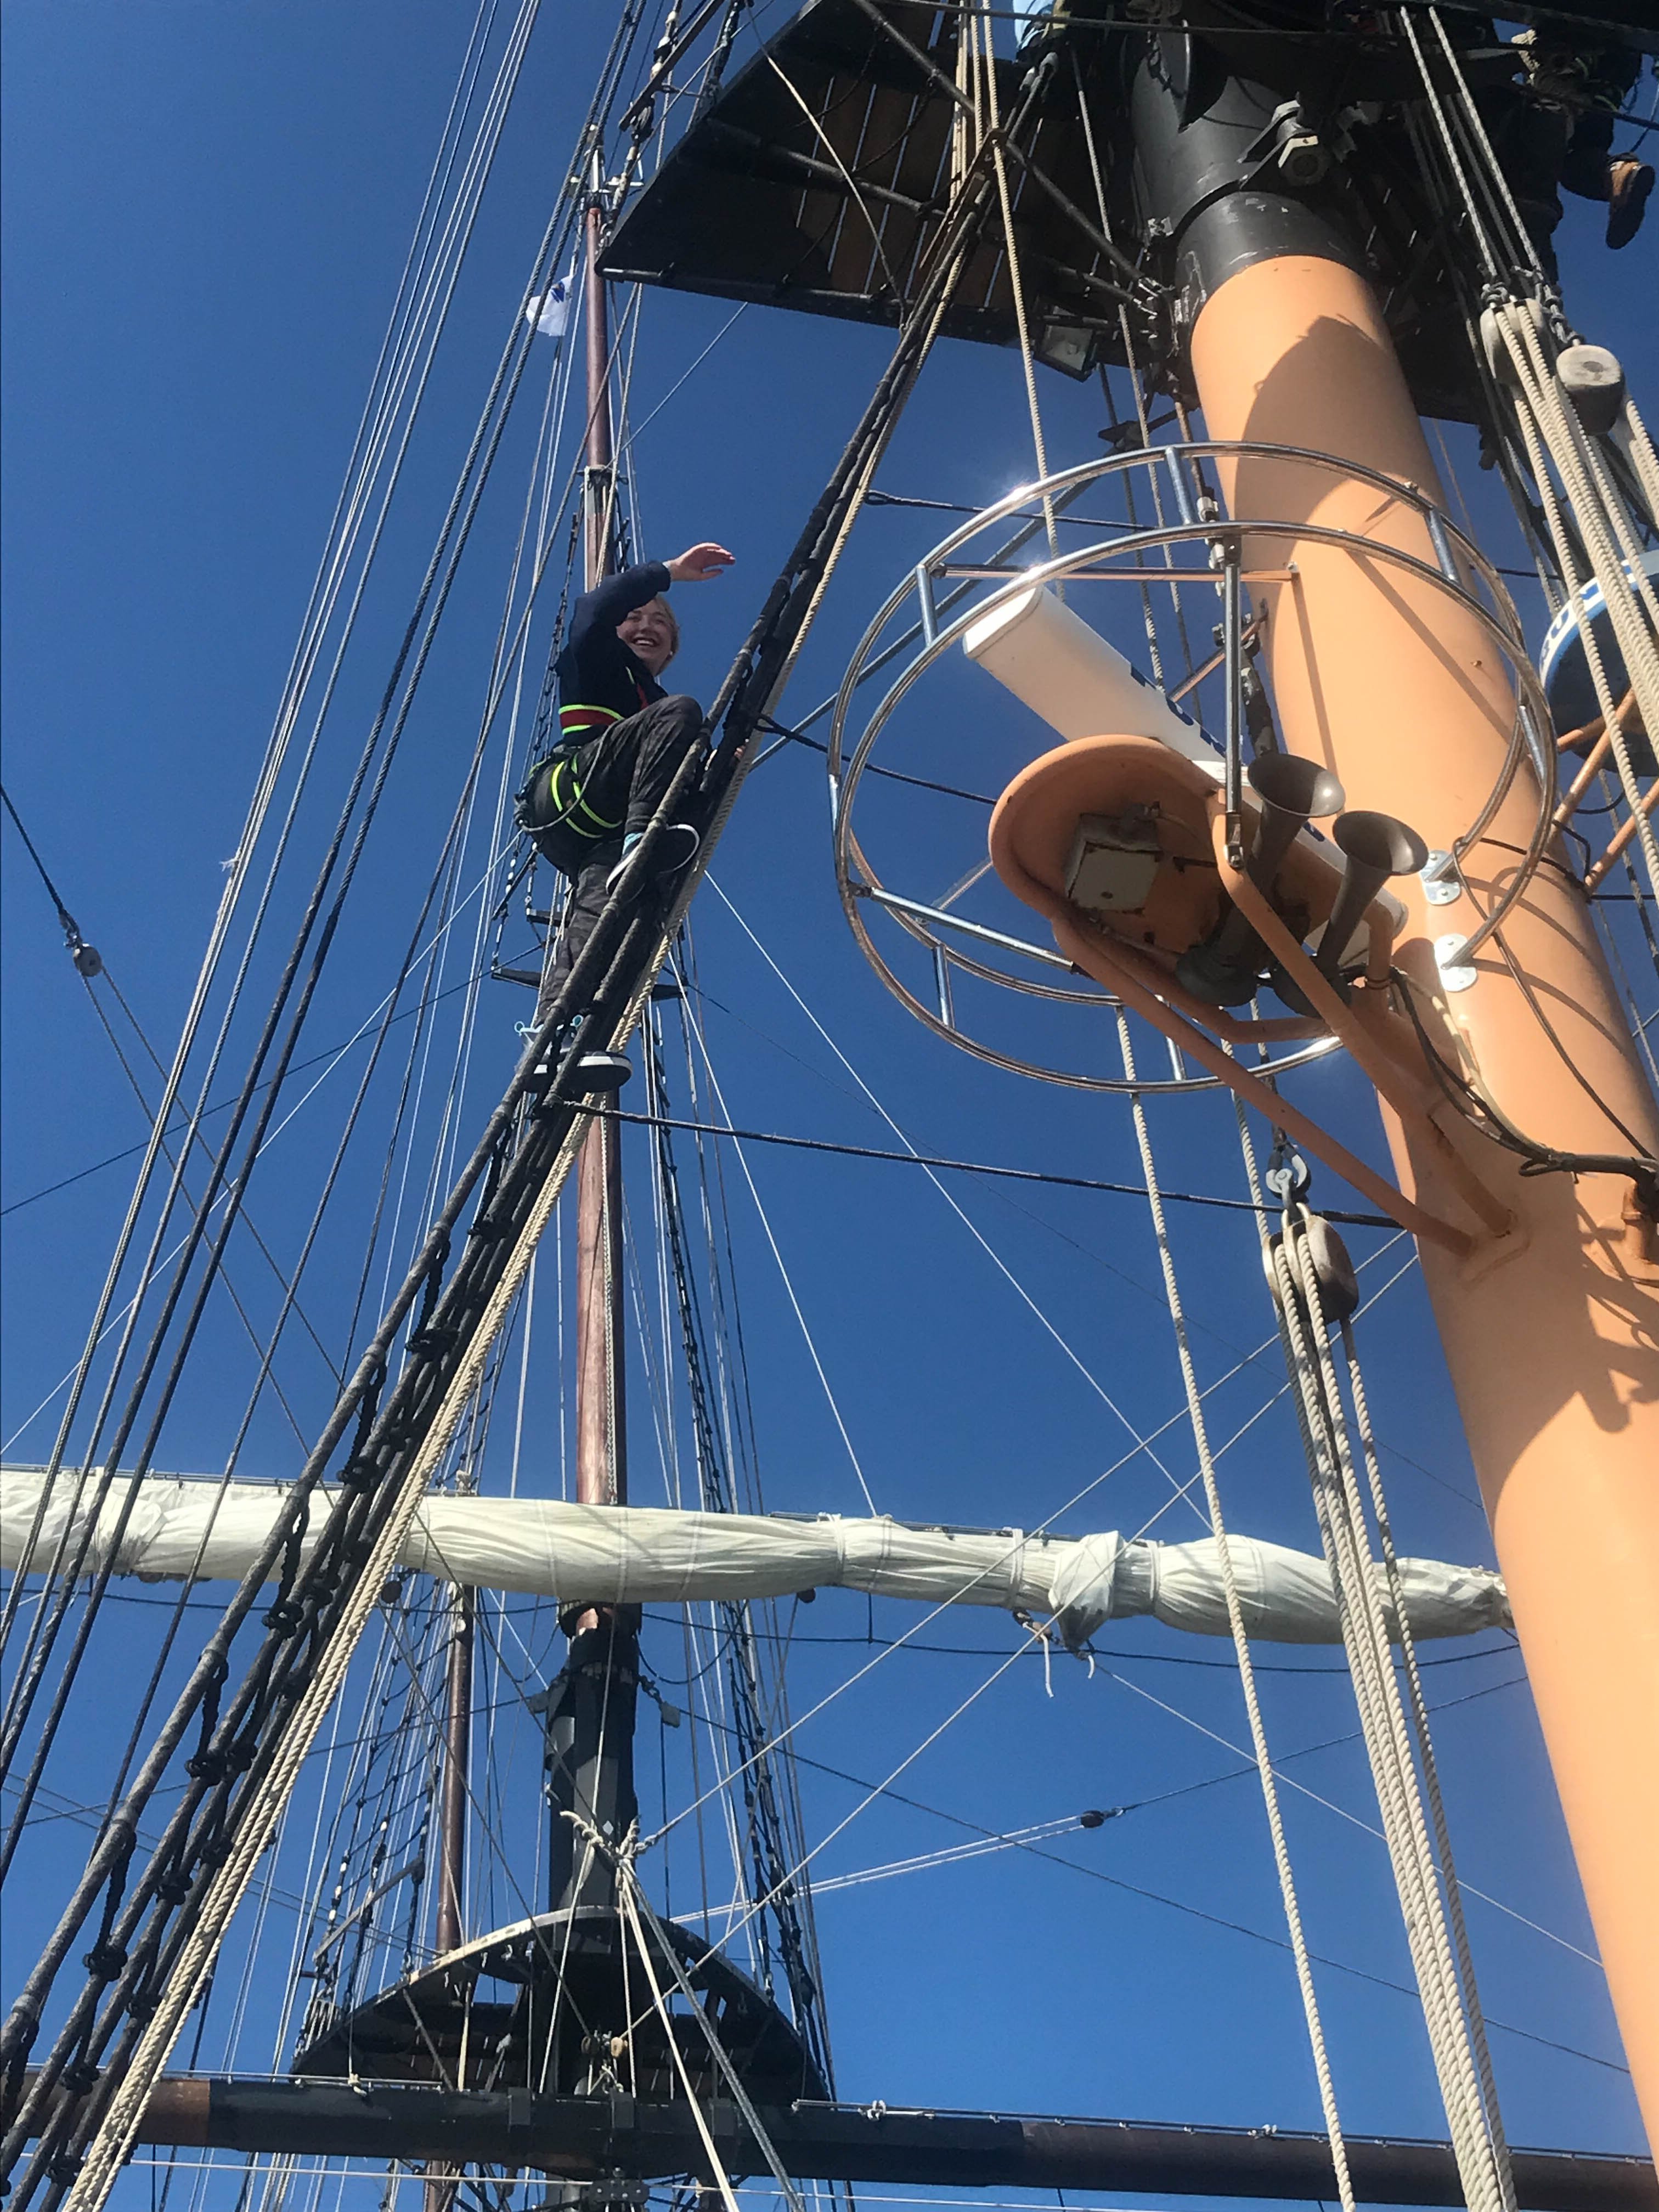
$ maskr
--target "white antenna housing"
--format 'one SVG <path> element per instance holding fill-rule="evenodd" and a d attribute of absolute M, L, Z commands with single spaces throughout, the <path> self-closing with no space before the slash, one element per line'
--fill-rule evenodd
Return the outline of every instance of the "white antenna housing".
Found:
<path fill-rule="evenodd" d="M 1196 724 L 1170 704 L 1163 692 L 1139 674 L 1127 658 L 1045 586 L 1034 586 L 1009 599 L 969 625 L 963 635 L 963 651 L 1067 740 L 1104 735 L 1139 735 L 1159 741 L 1220 778 L 1223 763 Z"/>

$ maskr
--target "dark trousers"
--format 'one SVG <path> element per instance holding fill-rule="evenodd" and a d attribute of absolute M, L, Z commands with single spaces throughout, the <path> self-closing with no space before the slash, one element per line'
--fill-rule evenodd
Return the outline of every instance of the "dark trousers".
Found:
<path fill-rule="evenodd" d="M 610 725 L 569 754 L 585 806 L 616 828 L 599 840 L 586 836 L 567 821 L 537 833 L 541 852 L 573 880 L 560 937 L 544 973 L 537 1018 L 542 1019 L 584 948 L 606 902 L 605 880 L 622 856 L 624 837 L 643 832 L 657 812 L 678 769 L 702 734 L 703 713 L 696 702 L 686 695 L 667 696 L 618 723 Z M 586 823 L 591 817 L 582 813 L 574 819 Z"/>
<path fill-rule="evenodd" d="M 1574 126 L 1562 161 L 1561 179 L 1565 190 L 1592 201 L 1607 202 L 1611 195 L 1611 149 L 1615 130 L 1616 116 L 1605 111 L 1594 110 L 1580 117 Z"/>
<path fill-rule="evenodd" d="M 1610 197 L 1610 157 L 1617 113 L 1638 81 L 1642 58 L 1633 51 L 1613 48 L 1593 52 L 1583 89 L 1583 104 L 1571 109 L 1537 99 L 1519 85 L 1493 88 L 1476 94 L 1476 102 L 1492 142 L 1494 152 L 1547 275 L 1553 280 L 1558 273 L 1552 240 L 1563 215 L 1559 190 L 1604 204 Z"/>

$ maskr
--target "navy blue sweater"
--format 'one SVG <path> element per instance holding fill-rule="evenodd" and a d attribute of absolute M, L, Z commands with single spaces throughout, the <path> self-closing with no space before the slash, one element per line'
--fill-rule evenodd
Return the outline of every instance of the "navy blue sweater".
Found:
<path fill-rule="evenodd" d="M 568 634 L 556 665 L 560 700 L 561 735 L 567 741 L 580 738 L 616 720 L 626 718 L 667 695 L 652 675 L 617 635 L 617 625 L 635 609 L 669 590 L 671 580 L 665 563 L 641 562 L 605 580 L 578 599 Z"/>

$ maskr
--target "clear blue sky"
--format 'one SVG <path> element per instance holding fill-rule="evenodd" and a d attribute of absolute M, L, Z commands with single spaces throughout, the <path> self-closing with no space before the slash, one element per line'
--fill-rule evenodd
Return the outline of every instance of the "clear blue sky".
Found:
<path fill-rule="evenodd" d="M 469 26 L 460 6 L 256 0 L 15 0 L 6 14 L 6 781 L 62 892 L 159 1049 L 176 1030 L 265 737 Z M 1281 1923 L 1255 1783 L 1233 1781 L 1079 1835 L 1066 1850 L 1128 1889 L 1012 1854 L 826 1897 L 820 1912 L 842 2089 L 860 2098 L 1305 2127 L 1318 2110 L 1285 1954 L 1136 1893 L 1137 1887 L 1277 1936 Z M 1131 1199 L 951 1185 L 972 1229 L 908 1170 L 757 1152 L 750 1164 L 878 1508 L 903 1517 L 1029 1526 L 1046 1520 L 1182 1402 L 1145 1211 Z M 749 787 L 697 917 L 710 1045 L 736 1121 L 881 1145 L 891 1137 L 732 916 L 735 908 L 909 1136 L 935 1152 L 1135 1180 L 1127 1111 L 979 1069 L 909 1023 L 857 957 L 834 901 L 821 764 L 790 752 Z M 640 439 L 633 465 L 651 553 L 711 535 L 740 556 L 732 577 L 682 602 L 686 688 L 711 691 L 879 370 L 886 337 L 752 309 Z M 1012 1668 L 908 1774 L 917 1797 L 995 1829 L 1153 1796 L 1224 1772 L 1244 1723 L 1223 1649 L 1136 1625 L 1107 1633 L 1121 1668 Z M 331 791 L 354 756 L 611 27 L 612 10 L 584 0 L 544 11 L 500 160 L 325 759 Z M 1437 1735 L 1466 1878 L 1563 1942 L 1471 1902 L 1481 1988 L 1494 2019 L 1615 2063 L 1617 2044 L 1524 1685 L 1451 1705 Z M 376 1001 L 427 875 L 471 744 L 528 448 L 516 430 L 310 1027 L 312 1051 L 347 1036 Z M 15 1203 L 142 1138 L 144 1125 L 8 825 L 5 834 L 5 1203 Z M 1489 1564 L 1492 1548 L 1414 1274 L 1405 1275 L 1367 1320 L 1364 1346 L 1404 1550 Z M 7 1217 L 4 1366 L 9 1437 L 74 1360 L 129 1188 L 119 1164 Z M 854 1512 L 861 1496 L 736 1165 L 729 1166 L 769 1505 Z M 1018 362 L 945 345 L 882 471 L 891 490 L 985 501 L 1030 473 Z M 987 1656 L 907 1655 L 831 1708 L 801 1748 L 858 1774 L 884 1775 L 987 1676 L 1013 1637 L 995 1616 L 939 1636 Z M 1352 1975 L 1321 1976 L 1345 2119 L 1356 2131 L 1441 2133 L 1425 2048 L 1409 2002 Z M 1406 1956 L 1381 1844 L 1337 1813 L 1298 1797 L 1288 1814 L 1315 1947 L 1366 1974 L 1406 1978 Z M 1638 2125 L 1622 2072 L 1499 2031 L 1493 2045 L 1514 2141 L 1635 2148 Z M 1194 1212 L 1175 1225 L 1201 1371 L 1211 1381 L 1270 1333 L 1251 1231 Z M 868 516 L 789 696 L 803 709 L 832 689 L 867 617 L 936 533 L 927 517 Z M 1642 372 L 1656 337 L 1653 237 L 1613 261 L 1577 204 L 1563 234 L 1576 318 Z M 1231 1526 L 1316 1550 L 1299 1449 L 1283 1402 L 1224 1462 Z M 197 1472 L 221 1465 L 250 1357 L 225 1315 L 157 1458 Z M 328 1091 L 255 1180 L 252 1217 L 290 1254 L 339 1109 Z M 1156 1138 L 1172 1185 L 1240 1191 L 1231 1116 L 1211 1100 L 1161 1108 Z M 635 377 L 645 414 L 731 313 L 718 301 L 647 299 Z M 1340 1674 L 1266 1677 L 1269 1729 L 1284 1752 L 1350 1733 L 1353 1704 Z M 1002 756 L 959 696 L 921 730 L 915 757 L 975 784 Z M 826 1873 L 919 1851 L 957 1832 L 883 1807 L 825 1855 Z M 477 1127 L 510 1066 L 523 998 L 503 985 L 487 998 L 465 1115 Z M 1057 1525 L 1138 1528 L 1169 1493 L 1143 1456 Z M 1043 378 L 1054 461 L 1097 452 L 1098 394 Z M 1340 1809 L 1375 1817 L 1358 1747 L 1347 1741 L 1290 1770 Z M 1304 1097 L 1381 1148 L 1370 1103 L 1334 1068 L 1307 1079 Z M 1449 1702 L 1519 1674 L 1497 1645 L 1431 1676 Z M 1216 1429 L 1229 1437 L 1277 1388 L 1272 1356 L 1218 1397 Z M 864 1656 L 830 1644 L 801 1650 L 794 1696 L 802 1707 Z M 119 1698 L 89 1718 L 64 1790 L 94 1790 Z M 343 1319 L 349 1224 L 313 1281 L 324 1326 Z M 863 1638 L 864 1601 L 827 1593 L 810 1620 L 817 1636 Z M 250 1443 L 250 1472 L 289 1473 L 295 1441 L 273 1417 Z M 847 1790 L 809 1772 L 803 1785 L 814 1835 L 849 1808 Z M 1463 491 L 1496 530 L 1498 504 L 1462 434 L 1452 441 Z M 296 1348 L 289 1382 L 306 1418 L 321 1418 L 325 1378 Z M 40 1910 L 72 1845 L 63 1826 L 40 1836 Z M 536 1488 L 557 1491 L 555 1415 L 545 1406 Z M 641 1436 L 636 1495 L 662 1495 L 653 1447 Z M 1159 1449 L 1177 1481 L 1194 1463 L 1179 1425 Z M 10 1450 L 38 1457 L 51 1442 L 44 1417 Z M 236 1259 L 263 1310 L 257 1253 Z"/>

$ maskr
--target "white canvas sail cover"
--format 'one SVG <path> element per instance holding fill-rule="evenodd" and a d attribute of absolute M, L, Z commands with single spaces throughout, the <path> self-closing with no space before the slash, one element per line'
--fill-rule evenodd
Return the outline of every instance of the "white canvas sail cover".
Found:
<path fill-rule="evenodd" d="M 836 1586 L 927 1604 L 963 1602 L 1054 1617 L 1066 1642 L 1079 1646 L 1108 1620 L 1146 1614 L 1189 1632 L 1224 1636 L 1230 1632 L 1215 1540 L 1168 1544 L 1103 1534 L 1077 1538 L 908 1526 L 885 1518 L 797 1518 L 434 1494 L 424 1501 L 400 1553 L 400 1566 L 465 1585 L 586 1602 L 647 1603 L 759 1599 Z M 112 1483 L 84 1566 L 151 1580 L 241 1580 L 270 1534 L 285 1494 L 277 1486 L 152 1474 L 140 1485 L 125 1533 L 115 1536 L 130 1486 L 125 1477 Z M 1322 1559 L 1236 1534 L 1227 1541 L 1250 1633 L 1295 1644 L 1340 1641 L 1328 1571 Z M 1490 1571 L 1413 1559 L 1400 1563 L 1413 1637 L 1462 1635 L 1510 1623 L 1502 1579 Z M 16 1570 L 28 1544 L 45 1480 L 39 1469 L 6 1468 L 0 1479 L 0 1565 Z M 43 1572 L 59 1547 L 77 1485 L 67 1468 L 52 1486 L 30 1565 Z M 308 1545 L 337 1494 L 326 1492 L 313 1502 Z M 96 1480 L 86 1485 L 80 1514 L 89 1514 Z"/>

